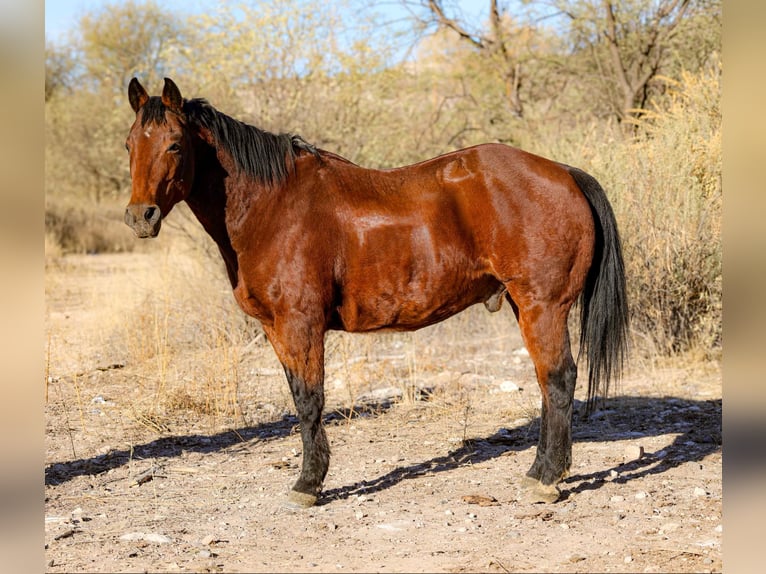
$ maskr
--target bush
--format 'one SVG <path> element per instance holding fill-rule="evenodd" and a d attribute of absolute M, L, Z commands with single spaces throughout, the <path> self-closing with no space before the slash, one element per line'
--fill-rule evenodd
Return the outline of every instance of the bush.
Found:
<path fill-rule="evenodd" d="M 122 222 L 122 210 L 116 207 L 105 207 L 99 204 L 94 208 L 54 201 L 48 198 L 45 211 L 45 234 L 46 254 L 55 256 L 72 253 L 85 253 L 89 254 L 123 252 L 131 252 L 136 243 L 131 231 Z"/>
<path fill-rule="evenodd" d="M 624 221 L 623 234 L 628 260 L 628 279 L 633 299 L 632 314 L 635 327 L 644 334 L 665 354 L 689 350 L 694 347 L 709 351 L 720 346 L 722 327 L 722 255 L 721 218 L 722 214 L 720 68 L 699 75 L 683 74 L 681 82 L 671 86 L 663 107 L 644 117 L 639 126 L 642 134 L 617 157 L 631 175 L 628 185 L 622 186 L 619 202 Z"/>

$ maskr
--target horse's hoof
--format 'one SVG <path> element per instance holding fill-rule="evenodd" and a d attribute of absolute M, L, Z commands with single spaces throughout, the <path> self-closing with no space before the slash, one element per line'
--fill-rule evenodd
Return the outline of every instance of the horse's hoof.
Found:
<path fill-rule="evenodd" d="M 528 501 L 534 503 L 555 503 L 560 497 L 560 490 L 554 485 L 545 485 L 539 482 L 538 485 L 528 492 Z"/>
<path fill-rule="evenodd" d="M 525 489 L 529 489 L 533 488 L 541 483 L 538 479 L 525 475 L 522 479 L 521 483 L 521 487 Z"/>
<path fill-rule="evenodd" d="M 551 503 L 555 502 L 559 499 L 561 494 L 556 485 L 545 485 L 538 480 L 531 477 L 524 477 L 522 480 L 522 487 L 526 489 L 525 498 L 527 502 L 534 503 Z"/>
<path fill-rule="evenodd" d="M 315 505 L 317 501 L 317 496 L 307 493 L 291 490 L 288 495 L 287 503 L 289 507 L 302 509 L 309 508 Z"/>

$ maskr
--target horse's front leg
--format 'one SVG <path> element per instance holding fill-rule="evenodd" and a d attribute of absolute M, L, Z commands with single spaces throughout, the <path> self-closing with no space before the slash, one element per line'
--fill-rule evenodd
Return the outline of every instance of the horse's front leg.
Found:
<path fill-rule="evenodd" d="M 324 405 L 324 330 L 319 322 L 311 322 L 304 316 L 279 320 L 271 327 L 263 327 L 283 366 L 290 387 L 300 424 L 303 449 L 303 457 L 301 474 L 288 496 L 290 502 L 301 507 L 309 507 L 315 504 L 320 493 L 329 465 L 330 449 L 322 423 L 322 413 Z"/>

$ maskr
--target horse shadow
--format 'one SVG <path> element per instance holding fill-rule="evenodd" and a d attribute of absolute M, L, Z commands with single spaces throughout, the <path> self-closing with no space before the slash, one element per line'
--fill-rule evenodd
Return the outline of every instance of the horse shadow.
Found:
<path fill-rule="evenodd" d="M 211 435 L 193 434 L 164 436 L 141 445 L 135 445 L 125 449 L 113 449 L 105 454 L 63 462 L 52 463 L 45 468 L 45 486 L 53 486 L 62 484 L 80 476 L 99 475 L 127 464 L 131 461 L 142 460 L 170 459 L 181 456 L 184 452 L 211 453 L 235 448 L 253 441 L 266 442 L 287 437 L 300 431 L 297 417 L 293 415 L 285 415 L 279 420 L 225 431 Z M 378 416 L 393 407 L 395 402 L 390 399 L 370 404 L 355 405 L 351 408 L 338 408 L 327 412 L 323 417 L 325 425 L 331 425 L 361 417 Z"/>
<path fill-rule="evenodd" d="M 638 457 L 589 474 L 572 474 L 560 484 L 563 500 L 576 493 L 601 488 L 606 482 L 625 483 L 650 475 L 663 473 L 682 464 L 701 460 L 722 447 L 722 400 L 693 401 L 674 398 L 617 397 L 606 401 L 606 407 L 587 418 L 577 413 L 573 417 L 573 442 L 604 442 L 676 434 L 672 443 L 654 452 L 642 452 Z M 443 455 L 415 464 L 396 468 L 381 476 L 344 487 L 323 491 L 323 503 L 362 494 L 370 494 L 384 490 L 405 480 L 450 471 L 466 465 L 475 465 L 514 451 L 519 452 L 536 446 L 539 432 L 540 417 L 516 428 L 502 428 L 491 435 L 466 441 L 459 447 Z M 576 400 L 576 409 L 585 412 L 585 403 Z M 614 457 L 621 458 L 622 452 Z"/>
<path fill-rule="evenodd" d="M 601 488 L 606 482 L 626 483 L 649 475 L 660 474 L 685 463 L 699 461 L 722 447 L 722 399 L 696 401 L 670 397 L 636 397 L 622 396 L 606 400 L 601 409 L 586 418 L 576 411 L 584 411 L 584 403 L 576 402 L 573 424 L 573 439 L 574 443 L 637 440 L 645 437 L 676 435 L 671 444 L 596 472 L 570 475 L 560 484 L 563 500 L 575 493 Z M 263 442 L 283 438 L 297 432 L 298 422 L 295 416 L 285 416 L 280 420 L 209 435 L 166 436 L 126 450 L 114 450 L 94 457 L 50 464 L 45 470 L 45 484 L 54 486 L 84 475 L 98 475 L 127 464 L 130 460 L 172 458 L 187 452 L 210 453 L 232 448 L 253 441 Z M 402 481 L 450 471 L 466 465 L 475 465 L 514 452 L 519 452 L 536 446 L 540 422 L 538 417 L 528 423 L 511 428 L 502 428 L 489 436 L 468 440 L 446 453 L 421 462 L 398 467 L 375 478 L 323 491 L 320 505 L 362 494 L 371 494 L 391 488 Z M 389 401 L 375 406 L 332 411 L 323 416 L 327 425 L 339 424 L 356 417 L 383 416 L 395 403 Z"/>

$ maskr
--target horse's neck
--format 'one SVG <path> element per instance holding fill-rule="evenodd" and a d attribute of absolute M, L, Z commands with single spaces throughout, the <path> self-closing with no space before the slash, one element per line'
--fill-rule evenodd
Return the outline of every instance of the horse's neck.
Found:
<path fill-rule="evenodd" d="M 195 216 L 206 231 L 217 244 L 226 265 L 228 275 L 233 287 L 236 286 L 238 271 L 237 257 L 232 245 L 226 223 L 225 210 L 227 202 L 226 177 L 226 171 L 215 156 L 215 150 L 202 148 L 198 150 L 195 172 L 194 185 L 186 201 Z"/>

